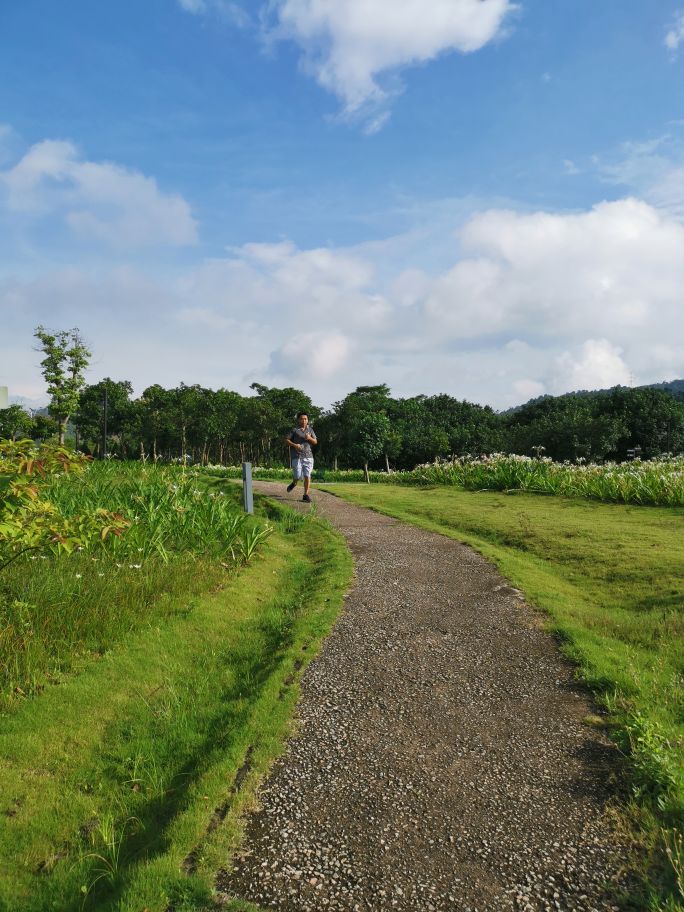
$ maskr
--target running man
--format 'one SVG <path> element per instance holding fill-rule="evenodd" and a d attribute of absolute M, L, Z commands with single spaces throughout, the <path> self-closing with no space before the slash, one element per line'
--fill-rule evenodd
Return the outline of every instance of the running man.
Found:
<path fill-rule="evenodd" d="M 311 446 L 317 444 L 317 439 L 315 433 L 308 423 L 308 416 L 304 411 L 297 414 L 298 424 L 286 438 L 286 442 L 290 448 L 291 462 L 293 474 L 293 480 L 287 487 L 288 492 L 293 491 L 299 479 L 303 478 L 304 486 L 304 494 L 302 500 L 310 504 L 311 500 L 309 495 L 311 476 L 314 461 Z"/>

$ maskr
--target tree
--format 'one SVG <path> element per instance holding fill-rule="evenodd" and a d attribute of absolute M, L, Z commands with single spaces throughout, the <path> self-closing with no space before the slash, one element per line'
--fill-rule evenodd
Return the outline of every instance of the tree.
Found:
<path fill-rule="evenodd" d="M 219 389 L 214 395 L 213 431 L 215 436 L 216 454 L 219 464 L 223 464 L 226 456 L 232 452 L 231 447 L 237 447 L 235 438 L 241 412 L 242 397 L 238 393 L 224 389 Z M 233 461 L 237 461 L 236 455 Z"/>
<path fill-rule="evenodd" d="M 353 441 L 350 448 L 350 454 L 355 461 L 363 464 L 366 483 L 370 481 L 368 468 L 369 462 L 379 458 L 386 450 L 386 446 L 391 428 L 390 421 L 386 414 L 360 411 L 354 415 L 350 425 L 350 431 Z"/>
<path fill-rule="evenodd" d="M 168 443 L 171 436 L 172 427 L 171 406 L 172 394 L 159 385 L 155 384 L 145 389 L 140 400 L 138 400 L 138 407 L 143 439 L 155 462 L 157 461 L 160 455 L 160 450 L 164 443 Z"/>
<path fill-rule="evenodd" d="M 59 428 L 57 423 L 53 418 L 48 415 L 38 413 L 34 419 L 34 428 L 31 436 L 37 441 L 48 442 L 57 440 Z"/>
<path fill-rule="evenodd" d="M 51 333 L 41 325 L 36 328 L 34 335 L 39 341 L 45 357 L 41 363 L 43 375 L 47 384 L 50 397 L 49 412 L 57 420 L 59 427 L 59 443 L 63 446 L 68 420 L 78 407 L 80 390 L 85 386 L 84 373 L 88 365 L 91 353 L 86 347 L 77 328 Z"/>
<path fill-rule="evenodd" d="M 73 422 L 79 433 L 83 442 L 91 452 L 100 450 L 103 428 L 103 406 L 105 389 L 107 393 L 107 425 L 108 437 L 114 437 L 124 457 L 128 455 L 124 435 L 132 435 L 137 429 L 134 407 L 130 399 L 133 389 L 130 381 L 114 381 L 107 377 L 95 384 L 86 386 L 80 394 L 78 408 L 73 417 Z"/>
<path fill-rule="evenodd" d="M 173 390 L 173 410 L 180 433 L 180 457 L 184 461 L 192 454 L 188 454 L 188 437 L 195 430 L 202 412 L 202 406 L 204 402 L 204 390 L 199 384 L 187 385 L 183 382 Z"/>
<path fill-rule="evenodd" d="M 35 425 L 31 416 L 20 405 L 12 405 L 5 409 L 0 410 L 0 438 L 4 438 L 15 440 L 19 437 L 27 438 L 31 436 L 34 430 Z"/>

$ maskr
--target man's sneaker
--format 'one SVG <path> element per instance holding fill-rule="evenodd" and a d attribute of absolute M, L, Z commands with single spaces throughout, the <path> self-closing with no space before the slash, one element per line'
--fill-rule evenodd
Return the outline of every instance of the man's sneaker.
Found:
<path fill-rule="evenodd" d="M 293 481 L 288 485 L 286 490 L 289 493 L 293 491 L 296 485 L 296 482 Z"/>
<path fill-rule="evenodd" d="M 310 497 L 308 494 L 304 494 L 302 498 L 302 501 L 307 503 L 311 503 L 312 502 Z"/>

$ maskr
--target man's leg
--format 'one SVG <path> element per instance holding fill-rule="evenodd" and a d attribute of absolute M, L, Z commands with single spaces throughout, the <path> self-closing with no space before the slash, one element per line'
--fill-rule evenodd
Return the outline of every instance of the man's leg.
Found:
<path fill-rule="evenodd" d="M 307 460 L 302 460 L 302 472 L 304 487 L 303 501 L 310 502 L 309 490 L 310 491 L 311 476 L 313 465 L 313 460 Z"/>
<path fill-rule="evenodd" d="M 301 475 L 301 463 L 299 459 L 291 460 L 291 464 L 293 476 L 293 481 L 288 485 L 286 489 L 288 493 L 294 490 Z"/>

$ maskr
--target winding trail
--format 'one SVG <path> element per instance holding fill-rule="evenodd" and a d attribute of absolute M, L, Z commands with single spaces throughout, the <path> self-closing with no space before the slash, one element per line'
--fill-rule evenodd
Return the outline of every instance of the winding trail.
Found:
<path fill-rule="evenodd" d="M 221 872 L 217 883 L 223 894 L 284 912 L 385 912 L 505 912 L 509 910 L 607 912 L 616 908 L 609 887 L 619 882 L 627 851 L 617 843 L 606 813 L 618 756 L 601 732 L 582 721 L 593 707 L 536 614 L 481 555 L 449 539 L 399 522 L 316 491 L 317 510 L 345 535 L 356 561 L 356 578 L 344 611 L 323 650 L 304 675 L 298 714 L 298 731 L 262 789 L 260 809 L 249 818 L 244 849 L 230 871 Z M 258 491 L 296 505 L 283 484 L 258 483 Z"/>

